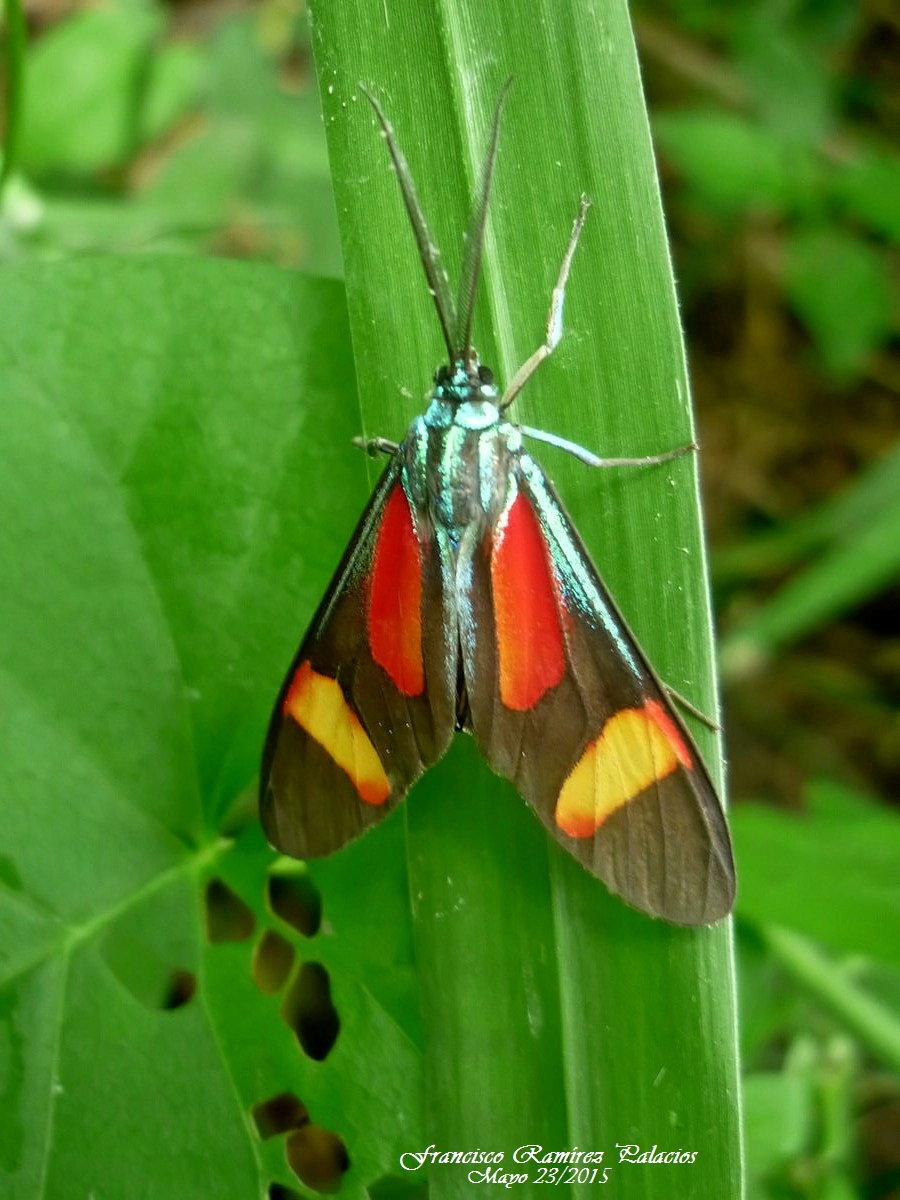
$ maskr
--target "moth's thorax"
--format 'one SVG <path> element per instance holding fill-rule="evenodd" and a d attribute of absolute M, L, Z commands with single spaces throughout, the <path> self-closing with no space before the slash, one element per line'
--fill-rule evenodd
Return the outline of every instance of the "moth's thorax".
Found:
<path fill-rule="evenodd" d="M 440 368 L 435 377 L 435 385 L 427 411 L 415 422 L 404 445 L 406 483 L 414 502 L 426 512 L 435 526 L 446 528 L 455 543 L 466 529 L 478 530 L 495 521 L 506 505 L 512 477 L 510 462 L 521 450 L 521 431 L 500 417 L 499 394 L 490 372 L 475 361 L 456 363 L 453 368 Z"/>

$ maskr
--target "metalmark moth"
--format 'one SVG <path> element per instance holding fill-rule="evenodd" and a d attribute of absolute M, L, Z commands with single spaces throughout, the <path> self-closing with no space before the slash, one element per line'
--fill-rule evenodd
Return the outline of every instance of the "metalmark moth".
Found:
<path fill-rule="evenodd" d="M 735 881 L 729 833 L 714 788 L 694 743 L 611 598 L 550 482 L 525 447 L 526 436 L 556 445 L 594 466 L 650 465 L 676 457 L 682 450 L 643 459 L 601 459 L 557 437 L 511 423 L 504 415 L 520 390 L 561 339 L 564 289 L 589 202 L 582 200 L 553 295 L 544 343 L 518 371 L 502 395 L 471 344 L 471 328 L 491 182 L 506 88 L 497 109 L 466 240 L 458 300 L 454 300 L 405 159 L 378 101 L 368 94 L 393 160 L 447 348 L 449 362 L 436 371 L 429 405 L 398 446 L 379 438 L 364 445 L 390 459 L 282 686 L 266 738 L 261 771 L 261 816 L 268 839 L 279 849 L 302 859 L 330 854 L 361 833 L 397 804 L 424 770 L 443 756 L 456 729 L 470 731 L 492 769 L 511 780 L 559 844 L 629 904 L 650 915 L 685 925 L 712 923 L 731 911 Z"/>

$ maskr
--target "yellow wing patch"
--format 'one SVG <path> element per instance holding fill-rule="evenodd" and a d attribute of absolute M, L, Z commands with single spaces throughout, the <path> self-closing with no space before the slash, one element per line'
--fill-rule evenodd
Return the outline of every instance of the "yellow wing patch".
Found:
<path fill-rule="evenodd" d="M 303 662 L 296 672 L 284 701 L 284 709 L 328 754 L 349 777 L 362 800 L 367 804 L 380 805 L 389 797 L 391 786 L 377 753 L 357 716 L 347 703 L 337 681 L 313 670 L 308 662 Z"/>
<path fill-rule="evenodd" d="M 590 743 L 563 785 L 556 806 L 555 819 L 558 826 L 571 837 L 591 837 L 610 814 L 630 801 L 651 784 L 666 777 L 680 764 L 690 769 L 692 765 L 691 757 L 674 723 L 658 702 L 649 700 L 643 708 L 620 710 L 607 721 L 597 739 Z"/>

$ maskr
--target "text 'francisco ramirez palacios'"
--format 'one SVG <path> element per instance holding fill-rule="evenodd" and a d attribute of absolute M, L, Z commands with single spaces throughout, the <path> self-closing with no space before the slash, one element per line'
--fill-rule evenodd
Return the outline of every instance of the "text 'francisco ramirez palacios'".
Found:
<path fill-rule="evenodd" d="M 471 1150 L 440 1150 L 433 1144 L 421 1151 L 407 1151 L 400 1155 L 400 1166 L 407 1171 L 415 1171 L 428 1166 L 460 1165 L 470 1167 L 468 1178 L 471 1183 L 495 1183 L 509 1187 L 526 1182 L 555 1184 L 564 1183 L 607 1183 L 611 1164 L 632 1165 L 677 1165 L 694 1163 L 698 1155 L 697 1150 L 661 1149 L 655 1144 L 648 1149 L 636 1144 L 615 1143 L 615 1153 L 608 1154 L 604 1149 L 580 1149 L 576 1146 L 566 1150 L 548 1149 L 539 1144 L 525 1144 L 515 1149 L 509 1157 L 516 1166 L 529 1165 L 529 1172 L 504 1170 L 503 1165 L 507 1159 L 506 1151 L 476 1148 Z"/>

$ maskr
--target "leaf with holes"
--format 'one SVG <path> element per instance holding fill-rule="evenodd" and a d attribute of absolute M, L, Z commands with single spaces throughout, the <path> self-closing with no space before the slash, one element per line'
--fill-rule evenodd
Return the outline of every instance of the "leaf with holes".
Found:
<path fill-rule="evenodd" d="M 378 868 L 378 906 L 335 906 L 311 878 L 276 873 L 250 804 L 233 806 L 235 797 L 251 794 L 269 696 L 290 653 L 295 627 L 309 613 L 366 493 L 364 463 L 348 443 L 358 427 L 341 288 L 264 269 L 218 263 L 113 261 L 5 268 L 0 304 L 0 435 L 7 465 L 0 477 L 0 559 L 8 585 L 1 592 L 2 686 L 0 769 L 5 806 L 0 888 L 2 1042 L 0 1192 L 14 1200 L 61 1200 L 102 1190 L 115 1200 L 136 1195 L 231 1197 L 332 1180 L 351 1159 L 344 1190 L 353 1197 L 393 1169 L 399 1146 L 418 1142 L 420 1072 L 402 848 L 393 848 Z M 374 875 L 370 848 L 342 868 Z"/>

